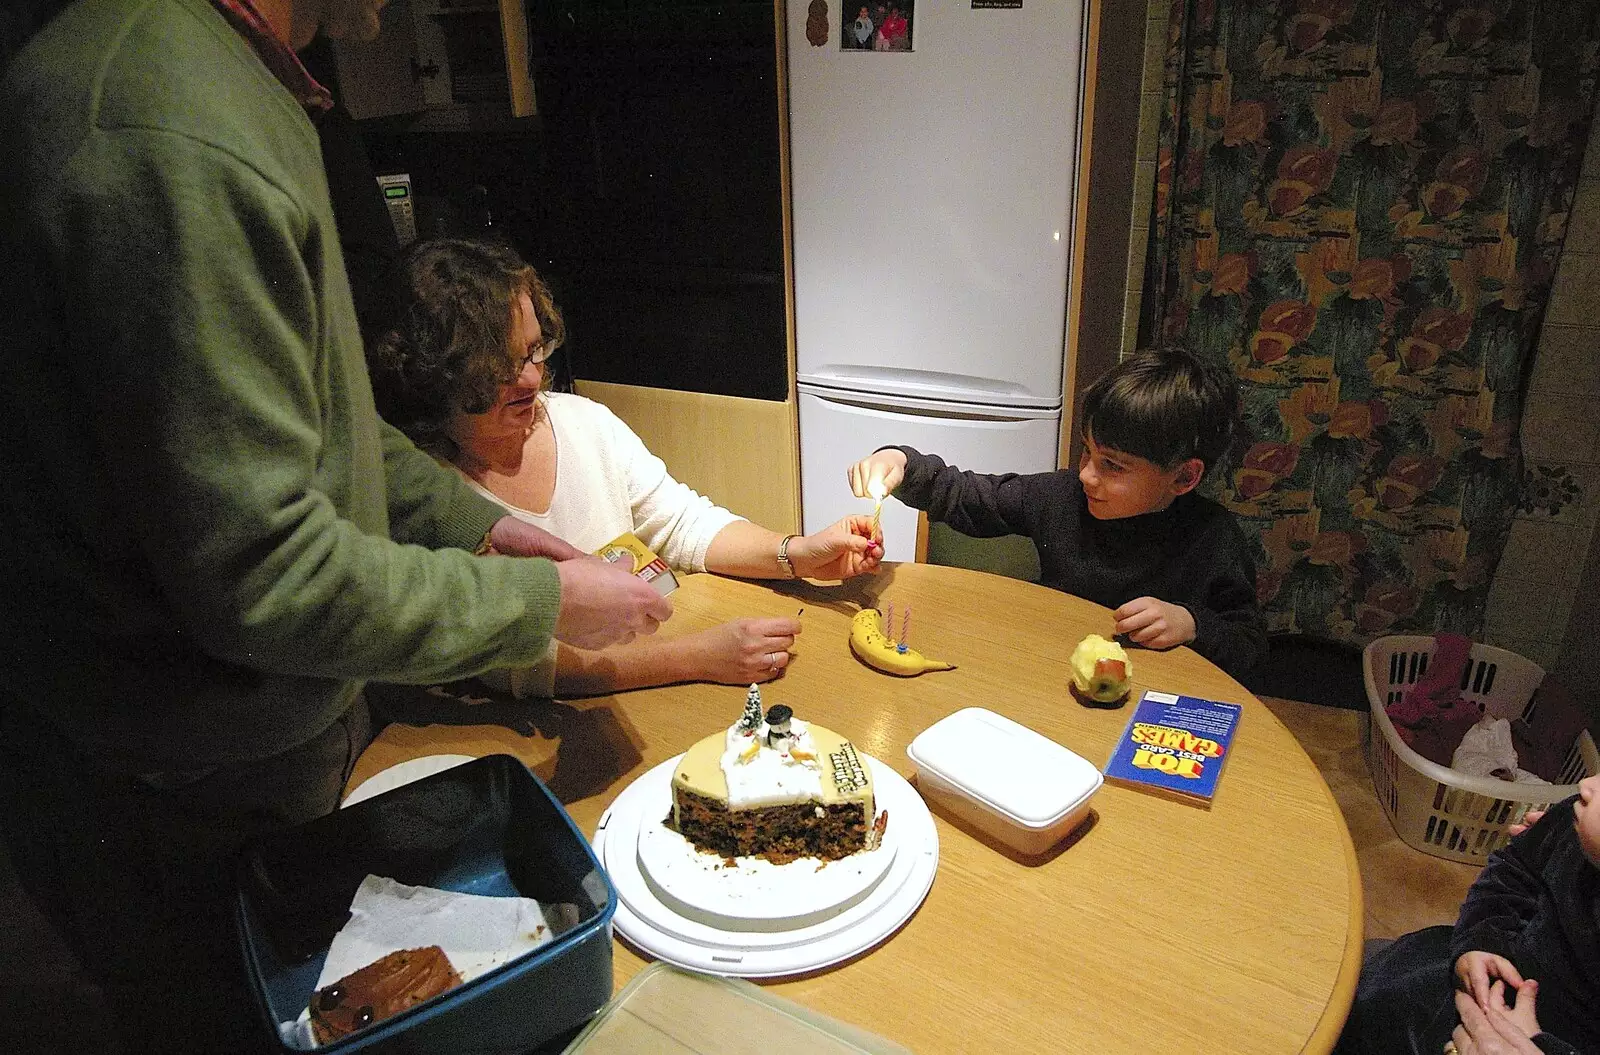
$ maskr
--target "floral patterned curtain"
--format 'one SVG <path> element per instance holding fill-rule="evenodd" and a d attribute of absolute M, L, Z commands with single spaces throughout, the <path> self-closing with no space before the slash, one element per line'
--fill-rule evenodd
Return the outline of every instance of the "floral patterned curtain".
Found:
<path fill-rule="evenodd" d="M 1208 487 L 1258 538 L 1259 593 L 1273 630 L 1356 644 L 1389 632 L 1480 631 L 1489 584 L 1509 531 L 1521 480 L 1518 434 L 1524 390 L 1586 145 L 1600 49 L 1600 3 L 1590 0 L 1174 0 L 1140 343 L 1179 343 L 1233 367 L 1243 393 L 1245 429 Z"/>

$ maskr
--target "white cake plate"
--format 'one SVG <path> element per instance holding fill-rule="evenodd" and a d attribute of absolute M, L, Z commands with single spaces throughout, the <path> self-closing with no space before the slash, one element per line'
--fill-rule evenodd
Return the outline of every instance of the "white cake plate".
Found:
<path fill-rule="evenodd" d="M 383 770 L 364 781 L 343 800 L 341 806 L 346 807 L 417 780 L 475 760 L 474 756 L 458 754 L 440 754 L 419 757 L 402 762 Z"/>
<path fill-rule="evenodd" d="M 866 755 L 873 776 L 877 810 L 889 812 L 885 847 L 895 850 L 881 876 L 868 884 L 861 895 L 846 899 L 836 914 L 814 913 L 798 918 L 762 918 L 752 930 L 750 921 L 735 922 L 661 897 L 640 863 L 641 830 L 647 825 L 660 826 L 671 808 L 670 782 L 681 755 L 660 764 L 631 783 L 602 816 L 592 844 L 620 895 L 614 927 L 638 948 L 662 960 L 705 973 L 743 977 L 777 977 L 813 971 L 848 959 L 887 939 L 917 910 L 932 883 L 938 862 L 938 839 L 932 818 L 916 790 L 895 771 Z M 780 867 L 797 883 L 818 873 L 818 860 L 805 858 Z"/>

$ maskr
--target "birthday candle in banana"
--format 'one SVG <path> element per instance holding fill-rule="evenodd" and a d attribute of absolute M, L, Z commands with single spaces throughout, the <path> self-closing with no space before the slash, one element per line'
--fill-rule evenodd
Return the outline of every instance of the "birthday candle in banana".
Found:
<path fill-rule="evenodd" d="M 875 608 L 865 608 L 856 614 L 851 622 L 850 644 L 852 651 L 868 665 L 882 672 L 904 677 L 914 676 L 929 671 L 954 670 L 956 665 L 932 659 L 906 645 L 893 639 L 892 618 L 886 621 L 885 613 Z M 908 623 L 902 623 L 902 635 L 908 630 Z"/>

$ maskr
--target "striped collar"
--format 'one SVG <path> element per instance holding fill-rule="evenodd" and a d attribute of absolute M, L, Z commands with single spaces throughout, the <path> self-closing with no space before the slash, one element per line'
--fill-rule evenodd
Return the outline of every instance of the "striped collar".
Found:
<path fill-rule="evenodd" d="M 271 72 L 313 116 L 332 108 L 333 102 L 330 92 L 313 78 L 294 51 L 274 33 L 265 19 L 249 0 L 212 0 L 213 5 L 248 42 Z"/>

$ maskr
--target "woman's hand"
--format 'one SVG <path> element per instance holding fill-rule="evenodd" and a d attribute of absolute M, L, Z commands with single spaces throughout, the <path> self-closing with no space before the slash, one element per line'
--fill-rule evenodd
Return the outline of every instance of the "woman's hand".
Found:
<path fill-rule="evenodd" d="M 798 577 L 837 580 L 872 572 L 880 565 L 884 551 L 881 540 L 873 537 L 871 516 L 853 515 L 844 518 L 820 532 L 791 540 L 787 554 Z"/>
<path fill-rule="evenodd" d="M 1194 617 L 1186 608 L 1146 596 L 1126 602 L 1113 613 L 1116 634 L 1126 636 L 1139 645 L 1152 649 L 1165 649 L 1188 643 L 1194 639 L 1196 632 Z"/>
<path fill-rule="evenodd" d="M 1518 836 L 1536 824 L 1544 815 L 1546 811 L 1542 810 L 1527 810 L 1521 820 L 1508 827 L 1508 834 L 1512 837 Z"/>
<path fill-rule="evenodd" d="M 881 498 L 890 495 L 903 479 L 907 459 L 903 451 L 887 447 L 852 465 L 846 474 L 854 495 L 861 498 Z"/>
<path fill-rule="evenodd" d="M 1467 992 L 1458 992 L 1455 997 L 1460 1023 L 1453 1031 L 1451 1042 L 1445 1048 L 1445 1052 L 1460 1055 L 1540 1055 L 1540 1048 L 1530 1039 L 1540 1031 L 1533 1012 L 1535 982 L 1526 982 L 1518 992 L 1516 1009 L 1507 1009 L 1504 1003 L 1502 983 L 1496 982 L 1489 1006 L 1481 1008 Z"/>
<path fill-rule="evenodd" d="M 787 666 L 791 658 L 788 650 L 801 630 L 800 620 L 793 617 L 741 618 L 683 638 L 674 644 L 688 652 L 695 679 L 733 685 L 743 685 L 771 680 Z"/>
<path fill-rule="evenodd" d="M 1454 969 L 1459 988 L 1465 991 L 1481 1007 L 1489 1007 L 1492 982 L 1498 979 L 1519 990 L 1525 982 L 1516 967 L 1503 957 L 1482 951 L 1470 951 L 1461 955 L 1456 962 Z"/>

